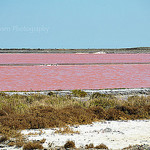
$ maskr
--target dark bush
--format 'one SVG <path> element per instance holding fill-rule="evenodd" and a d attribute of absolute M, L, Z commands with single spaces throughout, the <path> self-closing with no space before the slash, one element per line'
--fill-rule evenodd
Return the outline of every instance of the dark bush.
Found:
<path fill-rule="evenodd" d="M 59 113 L 60 114 L 62 114 L 58 116 L 62 117 L 59 119 L 63 121 L 67 124 L 85 124 L 92 123 L 94 121 L 95 117 L 95 116 L 92 112 L 91 110 L 84 108 L 83 108 L 80 106 L 70 106 L 66 107 L 60 110 Z"/>
<path fill-rule="evenodd" d="M 92 112 L 96 115 L 98 119 L 105 119 L 106 115 L 106 111 L 100 106 L 95 107 L 97 106 L 93 107 L 90 108 Z"/>
<path fill-rule="evenodd" d="M 132 115 L 136 115 L 138 112 L 139 107 L 138 109 L 138 107 L 130 106 L 126 106 L 122 105 L 124 106 L 117 106 L 115 107 L 116 109 L 121 111 L 125 113 L 126 114 Z"/>
<path fill-rule="evenodd" d="M 0 143 L 4 142 L 8 140 L 8 137 L 4 135 L 0 137 Z"/>
<path fill-rule="evenodd" d="M 54 93 L 50 91 L 47 95 L 49 96 L 53 96 L 54 94 Z"/>
<path fill-rule="evenodd" d="M 5 97 L 9 96 L 6 94 L 7 93 L 2 92 L 0 92 L 0 96 Z"/>
<path fill-rule="evenodd" d="M 124 113 L 122 112 L 121 111 L 114 108 L 111 108 L 107 110 L 107 114 L 105 118 L 107 120 L 121 120 L 119 119 L 123 120 L 125 120 L 129 117 Z"/>
<path fill-rule="evenodd" d="M 94 148 L 94 147 L 93 143 L 89 143 L 91 144 L 86 144 L 85 147 L 85 149 Z"/>
<path fill-rule="evenodd" d="M 65 149 L 70 148 L 75 148 L 75 143 L 72 141 L 67 141 L 64 146 Z"/>
<path fill-rule="evenodd" d="M 94 148 L 99 149 L 108 149 L 108 148 L 105 144 L 101 144 L 99 145 L 98 145 Z"/>

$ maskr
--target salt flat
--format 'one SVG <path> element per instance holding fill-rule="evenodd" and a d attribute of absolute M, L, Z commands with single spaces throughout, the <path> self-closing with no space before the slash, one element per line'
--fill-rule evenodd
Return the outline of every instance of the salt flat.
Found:
<path fill-rule="evenodd" d="M 66 142 L 68 140 L 73 140 L 75 143 L 76 147 L 83 147 L 87 144 L 93 143 L 95 147 L 97 145 L 98 145 L 102 143 L 106 145 L 109 149 L 113 149 L 113 150 L 117 149 L 121 149 L 130 145 L 141 144 L 149 144 L 150 146 L 150 120 L 130 120 L 128 121 L 108 121 L 94 122 L 92 123 L 94 124 L 74 126 L 70 128 L 74 130 L 74 131 L 78 131 L 81 133 L 77 134 L 59 134 L 53 133 L 58 129 L 52 129 L 32 130 L 23 130 L 22 133 L 25 134 L 28 140 L 37 140 L 46 139 L 46 142 L 42 145 L 47 148 L 49 143 L 53 146 L 63 146 Z M 33 135 L 28 135 L 28 133 L 39 133 L 41 134 Z"/>

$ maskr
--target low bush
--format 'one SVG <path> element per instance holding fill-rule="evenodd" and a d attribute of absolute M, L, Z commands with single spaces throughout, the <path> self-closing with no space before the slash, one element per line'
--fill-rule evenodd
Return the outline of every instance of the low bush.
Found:
<path fill-rule="evenodd" d="M 86 149 L 94 148 L 94 144 L 92 143 L 88 144 L 86 144 L 85 146 L 85 150 Z"/>
<path fill-rule="evenodd" d="M 45 143 L 46 139 L 42 138 L 44 139 L 42 139 L 39 141 L 41 144 Z"/>
<path fill-rule="evenodd" d="M 84 91 L 78 90 L 72 90 L 72 92 L 73 96 L 78 97 L 84 97 L 88 94 Z"/>
<path fill-rule="evenodd" d="M 23 147 L 23 150 L 28 150 L 39 149 L 43 149 L 43 146 L 38 142 L 30 142 L 26 143 Z"/>
<path fill-rule="evenodd" d="M 71 148 L 75 148 L 75 142 L 73 141 L 67 141 L 64 145 L 65 150 L 66 149 Z"/>
<path fill-rule="evenodd" d="M 11 147 L 16 145 L 16 142 L 9 142 L 7 145 Z"/>
<path fill-rule="evenodd" d="M 5 135 L 6 137 L 10 137 L 14 138 L 22 136 L 21 135 L 21 133 L 16 130 L 9 128 L 11 127 L 0 125 L 0 135 Z M 10 124 L 11 124 L 11 122 L 7 123 Z M 5 118 L 4 117 L 4 119 L 5 119 Z"/>
<path fill-rule="evenodd" d="M 102 94 L 98 92 L 96 92 L 91 95 L 91 99 L 95 99 L 96 97 L 96 99 L 101 98 L 112 98 L 110 99 L 115 98 L 115 96 L 111 94 Z"/>
<path fill-rule="evenodd" d="M 133 119 L 150 119 L 150 96 L 144 97 L 139 97 L 135 96 L 133 97 L 129 97 L 127 101 L 118 100 L 118 99 L 111 95 L 104 95 L 97 93 L 93 97 L 93 99 L 86 101 L 79 100 L 76 98 L 69 96 L 54 96 L 35 94 L 27 96 L 21 95 L 16 94 L 16 95 L 9 96 L 2 93 L 0 96 L 0 134 L 8 136 L 17 136 L 20 134 L 15 131 L 21 129 L 33 129 L 55 127 L 63 127 L 67 125 L 82 124 L 89 124 L 93 122 L 93 121 L 97 121 L 102 119 L 106 120 Z M 77 92 L 82 93 L 82 90 L 74 90 L 75 95 L 81 96 L 80 94 L 78 95 Z"/>
<path fill-rule="evenodd" d="M 19 148 L 23 146 L 24 145 L 24 141 L 18 140 L 17 140 L 15 144 L 17 148 L 18 147 Z"/>
<path fill-rule="evenodd" d="M 101 120 L 105 119 L 107 114 L 106 113 L 106 112 L 103 107 L 99 106 L 93 106 L 95 107 L 91 107 L 90 109 L 92 112 L 93 113 L 96 115 L 97 119 L 101 119 Z"/>
<path fill-rule="evenodd" d="M 131 107 L 131 105 L 136 107 L 150 105 L 150 96 L 145 97 L 143 96 L 139 97 L 141 96 L 132 96 L 128 97 L 128 98 L 127 102 L 128 100 L 128 105 L 130 105 Z"/>
<path fill-rule="evenodd" d="M 0 137 L 0 143 L 4 142 L 8 140 L 8 137 L 5 135 L 4 135 Z"/>
<path fill-rule="evenodd" d="M 104 144 L 103 143 L 94 147 L 97 149 L 108 149 L 108 147 Z"/>
<path fill-rule="evenodd" d="M 95 116 L 92 112 L 91 110 L 77 106 L 72 106 L 59 109 L 55 109 L 51 107 L 41 106 L 39 107 L 31 108 L 30 113 L 22 114 L 13 114 L 8 116 L 2 117 L 0 117 L 0 121 L 3 125 L 8 127 L 11 129 L 36 129 L 43 128 L 56 127 L 60 127 L 64 126 L 68 124 L 72 125 L 75 124 L 84 124 L 93 123 L 91 122 L 95 121 Z"/>
<path fill-rule="evenodd" d="M 105 98 L 99 97 L 101 98 L 95 99 L 90 100 L 90 106 L 100 106 L 104 108 L 111 108 L 117 105 L 117 100 L 115 99 Z"/>
<path fill-rule="evenodd" d="M 123 105 L 121 106 L 117 106 L 115 107 L 116 109 L 121 111 L 125 113 L 125 114 L 132 115 L 136 115 L 138 112 L 138 107 L 133 106 L 129 106 Z"/>
<path fill-rule="evenodd" d="M 49 96 L 53 96 L 54 94 L 54 93 L 50 91 L 50 93 L 49 91 L 47 95 Z"/>
<path fill-rule="evenodd" d="M 124 120 L 128 119 L 128 115 L 127 115 L 123 112 L 114 108 L 110 108 L 109 110 L 108 108 L 105 119 L 108 120 Z"/>

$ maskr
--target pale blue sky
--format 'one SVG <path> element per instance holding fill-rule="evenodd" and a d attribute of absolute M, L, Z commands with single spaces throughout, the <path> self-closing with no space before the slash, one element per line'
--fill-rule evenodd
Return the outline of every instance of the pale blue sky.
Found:
<path fill-rule="evenodd" d="M 150 0 L 0 0 L 0 47 L 3 48 L 113 48 L 146 46 L 146 47 L 150 46 Z"/>

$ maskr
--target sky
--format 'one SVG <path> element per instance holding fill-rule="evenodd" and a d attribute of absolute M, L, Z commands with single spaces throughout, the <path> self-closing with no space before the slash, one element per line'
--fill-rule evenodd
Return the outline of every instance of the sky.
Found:
<path fill-rule="evenodd" d="M 139 47 L 150 47 L 150 0 L 0 0 L 0 48 L 76 48 L 116 48 Z"/>

